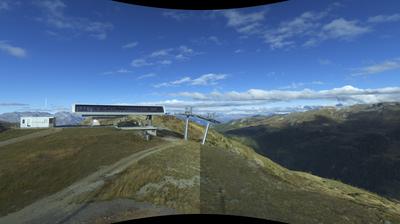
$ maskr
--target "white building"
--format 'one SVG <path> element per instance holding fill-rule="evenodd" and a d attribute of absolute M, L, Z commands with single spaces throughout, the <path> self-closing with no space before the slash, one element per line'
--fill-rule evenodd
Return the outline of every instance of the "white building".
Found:
<path fill-rule="evenodd" d="M 21 117 L 20 120 L 20 128 L 47 128 L 54 127 L 55 125 L 55 117 Z"/>

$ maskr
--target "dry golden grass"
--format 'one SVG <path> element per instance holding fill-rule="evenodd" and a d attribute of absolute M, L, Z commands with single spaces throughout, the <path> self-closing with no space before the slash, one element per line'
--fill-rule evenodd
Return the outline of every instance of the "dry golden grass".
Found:
<path fill-rule="evenodd" d="M 30 134 L 36 132 L 44 130 L 42 129 L 25 129 L 14 128 L 1 132 L 0 133 L 0 142 L 3 141 L 14 138 Z"/>
<path fill-rule="evenodd" d="M 93 194 L 97 195 L 97 200 L 108 200 L 116 198 L 130 198 L 137 201 L 148 202 L 156 205 L 160 205 L 175 209 L 180 212 L 189 213 L 199 213 L 199 190 L 200 172 L 199 167 L 200 161 L 200 146 L 192 141 L 182 146 L 179 146 L 167 149 L 145 158 L 137 163 L 115 178 L 108 181 L 102 189 Z"/>
<path fill-rule="evenodd" d="M 162 143 L 162 140 L 157 139 L 147 142 L 140 137 L 128 131 L 121 131 L 110 128 L 96 128 L 92 129 L 84 128 L 68 128 L 52 135 L 24 141 L 19 143 L 12 144 L 1 148 L 0 153 L 0 215 L 17 210 L 31 203 L 40 198 L 58 191 L 80 179 L 87 176 L 100 167 L 111 164 L 130 154 L 143 150 Z"/>

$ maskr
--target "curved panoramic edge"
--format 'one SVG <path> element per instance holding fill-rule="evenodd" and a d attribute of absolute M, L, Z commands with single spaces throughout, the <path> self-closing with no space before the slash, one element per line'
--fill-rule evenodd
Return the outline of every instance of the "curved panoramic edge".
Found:
<path fill-rule="evenodd" d="M 193 1 L 185 0 L 177 0 L 173 1 L 157 0 L 113 0 L 113 1 L 136 5 L 152 7 L 170 9 L 195 10 L 211 10 L 226 9 L 241 8 L 272 4 L 280 2 L 286 1 L 288 0 L 228 0 L 230 1 L 222 0 L 191 0 Z"/>
<path fill-rule="evenodd" d="M 145 224 L 149 223 L 153 224 L 170 223 L 189 223 L 196 222 L 213 223 L 218 222 L 216 223 L 245 224 L 263 224 L 267 223 L 278 224 L 286 224 L 281 222 L 264 219 L 257 218 L 244 216 L 231 215 L 213 214 L 179 214 L 177 215 L 168 215 L 156 216 L 144 218 L 135 219 L 119 222 L 116 223 L 124 224 L 127 223 L 141 224 Z"/>

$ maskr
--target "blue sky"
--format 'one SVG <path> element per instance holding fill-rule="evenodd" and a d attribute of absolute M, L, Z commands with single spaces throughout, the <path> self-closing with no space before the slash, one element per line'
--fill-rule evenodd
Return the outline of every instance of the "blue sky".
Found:
<path fill-rule="evenodd" d="M 400 43 L 400 1 L 315 1 L 297 0 L 272 5 L 233 10 L 203 11 L 186 11 L 159 9 L 130 5 L 109 1 L 63 1 L 59 0 L 27 1 L 0 0 L 0 95 L 0 112 L 37 110 L 50 111 L 69 110 L 72 103 L 118 103 L 163 104 L 172 110 L 191 104 L 200 111 L 218 111 L 228 113 L 260 113 L 275 107 L 286 107 L 306 105 L 333 105 L 339 102 L 345 104 L 396 101 L 400 98 Z"/>

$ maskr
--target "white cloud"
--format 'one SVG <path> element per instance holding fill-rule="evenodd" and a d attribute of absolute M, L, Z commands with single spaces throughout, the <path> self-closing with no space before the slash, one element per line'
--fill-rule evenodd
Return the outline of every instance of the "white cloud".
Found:
<path fill-rule="evenodd" d="M 4 102 L 0 102 L 0 107 L 11 107 L 24 106 L 28 106 L 30 105 L 25 103 L 21 103 L 11 102 L 12 103 L 6 102 L 8 103 Z"/>
<path fill-rule="evenodd" d="M 210 74 L 205 74 L 191 81 L 191 85 L 216 85 L 217 83 L 217 81 L 226 79 L 227 75 L 225 74 L 220 74 L 208 73 Z"/>
<path fill-rule="evenodd" d="M 364 97 L 373 95 L 375 98 L 379 95 L 381 99 L 388 98 L 387 96 L 400 95 L 400 87 L 389 87 L 374 89 L 360 89 L 349 85 L 338 88 L 335 88 L 327 90 L 322 90 L 318 91 L 306 89 L 296 91 L 280 90 L 271 90 L 253 89 L 243 92 L 232 91 L 223 93 L 217 92 L 213 92 L 206 94 L 201 94 L 196 92 L 191 96 L 189 91 L 182 94 L 178 93 L 174 95 L 192 98 L 194 100 L 223 101 L 254 101 L 277 102 L 281 101 L 304 100 L 327 99 L 336 99 L 340 98 L 342 100 L 360 100 Z"/>
<path fill-rule="evenodd" d="M 21 2 L 18 0 L 0 0 L 0 12 L 3 11 L 11 11 L 12 9 L 17 7 L 21 5 Z"/>
<path fill-rule="evenodd" d="M 199 45 L 205 45 L 210 43 L 218 45 L 222 45 L 223 43 L 223 41 L 219 38 L 216 36 L 213 35 L 209 36 L 202 36 L 191 40 L 191 42 L 192 42 Z"/>
<path fill-rule="evenodd" d="M 210 41 L 214 42 L 215 44 L 220 45 L 221 43 L 221 42 L 218 37 L 214 36 L 209 36 L 207 39 Z"/>
<path fill-rule="evenodd" d="M 289 20 L 281 22 L 276 27 L 264 24 L 265 16 L 265 11 L 250 13 L 243 13 L 238 10 L 231 10 L 220 13 L 227 19 L 227 26 L 235 29 L 243 38 L 247 38 L 251 35 L 262 38 L 272 49 L 277 49 L 281 48 L 286 49 L 298 46 L 303 46 L 307 47 L 314 46 L 324 41 L 336 39 L 348 41 L 372 31 L 372 28 L 365 23 L 355 20 L 350 20 L 343 18 L 339 18 L 328 20 L 331 17 L 330 12 L 339 6 L 339 4 L 333 3 L 323 11 L 317 12 L 307 11 Z M 393 21 L 397 20 L 399 15 L 395 14 L 390 16 L 378 16 L 369 19 L 372 21 Z"/>
<path fill-rule="evenodd" d="M 289 85 L 278 88 L 279 89 L 298 89 L 308 85 L 323 85 L 324 83 L 324 82 L 316 80 L 317 81 L 307 82 L 293 82 Z"/>
<path fill-rule="evenodd" d="M 296 43 L 296 39 L 300 37 L 309 36 L 313 36 L 317 34 L 317 30 L 321 25 L 319 21 L 327 14 L 324 13 L 305 12 L 291 20 L 283 22 L 277 27 L 273 29 L 267 29 L 264 35 L 264 39 L 267 44 L 269 44 L 272 49 L 281 48 L 294 45 Z"/>
<path fill-rule="evenodd" d="M 140 67 L 153 65 L 153 63 L 151 62 L 149 62 L 145 59 L 135 59 L 131 62 L 131 66 L 136 67 Z"/>
<path fill-rule="evenodd" d="M 113 25 L 109 22 L 105 22 L 93 21 L 87 18 L 79 17 L 75 17 L 69 16 L 64 14 L 64 11 L 67 6 L 63 1 L 59 0 L 43 0 L 37 1 L 34 4 L 44 10 L 44 16 L 37 19 L 38 21 L 42 21 L 55 28 L 65 30 L 70 30 L 75 33 L 80 32 L 86 33 L 95 38 L 102 40 L 106 39 L 108 32 L 113 29 Z"/>
<path fill-rule="evenodd" d="M 332 64 L 332 61 L 328 59 L 319 59 L 318 62 L 319 64 L 324 65 L 328 65 Z"/>
<path fill-rule="evenodd" d="M 357 69 L 356 68 L 356 72 L 351 75 L 355 76 L 362 75 L 367 75 L 380 73 L 391 70 L 400 69 L 400 58 L 394 58 L 396 59 L 387 60 L 383 62 L 368 66 Z"/>
<path fill-rule="evenodd" d="M 183 92 L 170 94 L 170 96 L 188 98 L 186 99 L 173 99 L 156 102 L 148 102 L 148 104 L 154 104 L 165 105 L 168 111 L 177 111 L 181 110 L 186 106 L 194 106 L 196 113 L 201 112 L 214 112 L 226 114 L 258 114 L 275 112 L 284 113 L 295 111 L 305 111 L 305 105 L 310 106 L 315 106 L 334 105 L 339 102 L 348 105 L 356 103 L 400 102 L 400 87 L 388 87 L 373 89 L 362 89 L 351 86 L 344 86 L 342 87 L 325 90 L 317 91 L 306 89 L 299 91 L 265 90 L 257 89 L 253 89 L 243 92 L 238 92 L 234 91 L 222 93 L 216 92 L 207 93 L 193 92 Z"/>
<path fill-rule="evenodd" d="M 334 38 L 343 39 L 351 39 L 360 35 L 371 31 L 370 27 L 361 26 L 358 21 L 354 20 L 350 21 L 343 18 L 339 18 L 334 20 L 327 24 L 322 27 L 322 34 L 321 34 L 323 38 L 329 38 L 336 39 Z"/>
<path fill-rule="evenodd" d="M 159 62 L 159 64 L 166 65 L 172 64 L 172 61 L 170 60 L 163 60 Z"/>
<path fill-rule="evenodd" d="M 193 78 L 187 76 L 177 80 L 168 82 L 160 83 L 153 86 L 156 88 L 174 86 L 178 86 L 183 84 L 195 86 L 200 85 L 204 86 L 209 85 L 214 85 L 218 84 L 218 81 L 225 79 L 226 79 L 227 75 L 225 74 L 220 74 L 208 73 L 210 74 L 205 74 L 198 77 L 199 78 L 191 79 Z"/>
<path fill-rule="evenodd" d="M 269 44 L 272 49 L 292 47 L 301 42 L 303 46 L 314 46 L 329 39 L 350 40 L 362 35 L 371 31 L 370 27 L 363 25 L 358 21 L 354 20 L 347 20 L 343 18 L 335 19 L 329 22 L 321 22 L 328 15 L 326 11 L 318 13 L 312 12 L 305 12 L 291 20 L 282 23 L 277 27 L 273 29 L 267 29 L 264 34 L 264 39 L 267 44 Z"/>
<path fill-rule="evenodd" d="M 149 73 L 147 74 L 141 75 L 137 77 L 137 80 L 145 79 L 148 78 L 154 77 L 158 76 L 154 73 Z"/>
<path fill-rule="evenodd" d="M 307 85 L 305 83 L 301 82 L 293 82 L 289 85 L 278 88 L 281 89 L 295 89 L 305 86 L 303 85 Z"/>
<path fill-rule="evenodd" d="M 104 72 L 103 75 L 119 74 L 122 74 L 131 73 L 133 72 L 124 68 L 120 68 L 120 69 L 113 71 Z"/>
<path fill-rule="evenodd" d="M 136 47 L 138 44 L 138 42 L 132 42 L 128 43 L 122 46 L 122 48 L 127 49 Z"/>
<path fill-rule="evenodd" d="M 379 15 L 371 17 L 368 18 L 368 22 L 373 23 L 378 23 L 391 22 L 395 22 L 400 21 L 400 14 L 398 13 L 390 15 Z"/>
<path fill-rule="evenodd" d="M 139 59 L 134 59 L 136 60 L 132 61 L 131 65 L 135 67 L 139 67 L 158 64 L 161 65 L 169 65 L 176 61 L 179 61 L 188 60 L 189 58 L 202 53 L 196 52 L 192 49 L 184 45 L 180 46 L 175 48 L 170 48 L 160 49 L 152 52 Z"/>
<path fill-rule="evenodd" d="M 312 81 L 311 84 L 314 85 L 321 85 L 326 84 L 322 81 L 321 81 L 315 80 L 317 81 Z"/>
<path fill-rule="evenodd" d="M 237 49 L 233 52 L 237 54 L 239 53 L 243 53 L 245 51 L 241 49 Z"/>
<path fill-rule="evenodd" d="M 262 11 L 250 13 L 244 13 L 237 10 L 228 10 L 226 11 L 221 11 L 223 12 L 219 13 L 227 19 L 227 26 L 230 27 L 234 28 L 237 32 L 242 34 L 243 35 L 257 34 L 261 32 L 262 30 L 262 23 L 260 23 L 264 20 L 266 12 L 267 11 Z"/>
<path fill-rule="evenodd" d="M 170 10 L 172 11 L 166 11 L 162 13 L 163 16 L 174 19 L 178 21 L 181 21 L 189 16 L 189 13 L 174 11 Z"/>
<path fill-rule="evenodd" d="M 154 85 L 155 88 L 166 87 L 173 86 L 177 86 L 185 83 L 189 83 L 191 80 L 191 78 L 189 77 L 184 77 L 180 79 L 174 81 L 161 83 Z"/>
<path fill-rule="evenodd" d="M 188 46 L 182 45 L 180 46 L 179 46 L 178 50 L 183 54 L 191 54 L 195 53 L 193 51 L 193 49 L 186 47 Z"/>
<path fill-rule="evenodd" d="M 0 0 L 0 11 L 3 10 L 9 10 L 10 8 L 9 2 L 4 0 Z"/>
<path fill-rule="evenodd" d="M 0 51 L 2 51 L 12 56 L 14 56 L 20 58 L 26 57 L 27 54 L 25 49 L 22 48 L 17 46 L 14 46 L 10 44 L 5 41 L 0 41 Z"/>
<path fill-rule="evenodd" d="M 163 49 L 152 52 L 149 56 L 150 57 L 155 57 L 168 56 L 173 49 L 171 48 L 167 48 L 169 49 Z"/>
<path fill-rule="evenodd" d="M 242 13 L 236 10 L 229 10 L 221 12 L 227 19 L 227 26 L 236 27 L 240 27 L 255 23 L 264 20 L 265 12 L 265 11 L 256 12 L 252 13 L 247 13 L 249 14 Z"/>

